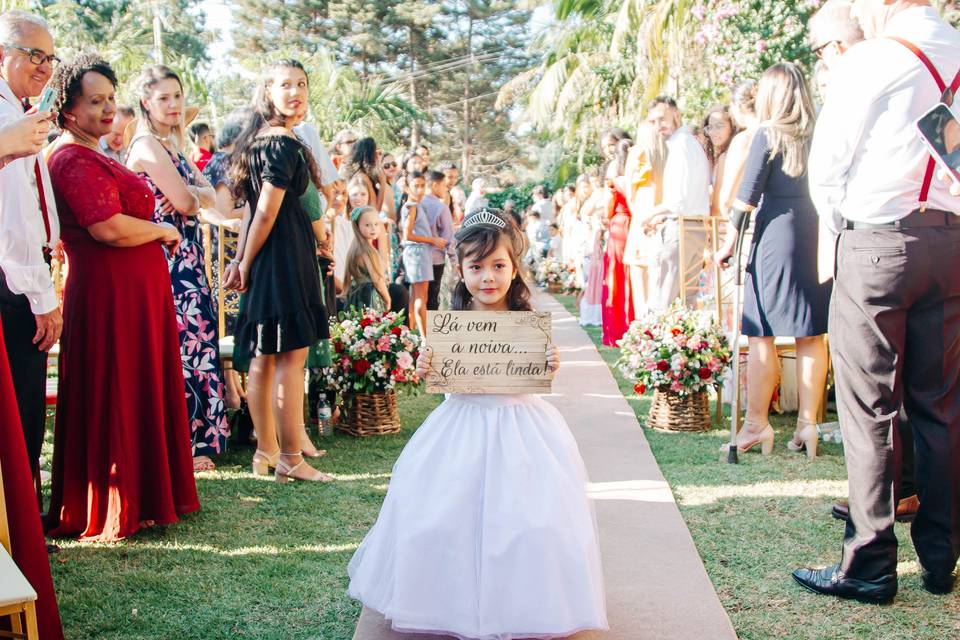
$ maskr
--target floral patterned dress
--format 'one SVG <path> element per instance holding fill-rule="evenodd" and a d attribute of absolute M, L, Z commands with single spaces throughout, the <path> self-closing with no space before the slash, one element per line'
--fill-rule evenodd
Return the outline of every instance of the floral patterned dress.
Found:
<path fill-rule="evenodd" d="M 181 235 L 182 241 L 176 253 L 167 257 L 178 327 L 188 415 L 191 431 L 193 456 L 209 456 L 225 452 L 229 432 L 224 401 L 224 385 L 217 341 L 217 319 L 211 290 L 206 277 L 202 231 L 197 217 L 163 213 L 158 202 L 162 193 L 146 173 L 139 173 L 148 182 L 158 200 L 153 217 L 155 223 L 165 222 L 174 225 Z M 168 152 L 175 166 L 186 184 L 191 184 L 191 170 L 184 155 Z"/>

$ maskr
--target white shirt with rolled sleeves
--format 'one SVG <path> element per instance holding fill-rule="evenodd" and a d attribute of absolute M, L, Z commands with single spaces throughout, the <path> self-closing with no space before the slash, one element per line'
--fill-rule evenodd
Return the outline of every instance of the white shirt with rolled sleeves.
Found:
<path fill-rule="evenodd" d="M 668 154 L 664 169 L 662 205 L 670 212 L 671 216 L 708 216 L 710 212 L 710 195 L 711 171 L 709 161 L 701 145 L 685 127 L 680 127 L 666 142 Z"/>
<path fill-rule="evenodd" d="M 49 269 L 44 257 L 44 248 L 54 249 L 59 239 L 59 224 L 55 200 L 46 163 L 41 154 L 14 160 L 0 170 L 0 266 L 10 292 L 27 296 L 32 312 L 36 315 L 49 313 L 57 308 L 59 303 Z M 21 104 L 4 80 L 0 78 L 0 128 L 25 116 Z M 39 161 L 50 230 L 49 243 L 40 205 L 36 182 L 35 166 Z"/>
<path fill-rule="evenodd" d="M 920 192 L 929 156 L 917 133 L 915 121 L 940 101 L 941 92 L 931 74 L 916 55 L 899 42 L 880 37 L 859 43 L 848 51 L 831 71 L 829 97 L 818 118 L 809 161 L 809 181 L 812 198 L 825 227 L 835 234 L 840 232 L 842 219 L 879 224 L 893 222 L 918 209 Z M 914 44 L 930 59 L 939 72 L 945 84 L 949 85 L 960 68 L 960 33 L 945 23 L 932 7 L 916 7 L 899 12 L 890 18 L 883 35 L 900 37 Z M 957 203 L 945 184 L 934 178 L 926 204 L 929 209 L 956 211 Z"/>

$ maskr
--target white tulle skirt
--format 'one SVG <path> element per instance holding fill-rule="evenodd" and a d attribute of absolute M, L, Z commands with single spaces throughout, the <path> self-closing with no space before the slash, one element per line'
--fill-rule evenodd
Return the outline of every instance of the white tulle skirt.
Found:
<path fill-rule="evenodd" d="M 586 494 L 586 471 L 574 439 L 560 413 L 539 396 L 452 395 L 428 417 L 398 458 L 380 515 L 349 564 L 350 595 L 382 613 L 397 631 L 437 633 L 472 639 L 503 640 L 567 636 L 584 629 L 608 629 L 595 514 Z"/>

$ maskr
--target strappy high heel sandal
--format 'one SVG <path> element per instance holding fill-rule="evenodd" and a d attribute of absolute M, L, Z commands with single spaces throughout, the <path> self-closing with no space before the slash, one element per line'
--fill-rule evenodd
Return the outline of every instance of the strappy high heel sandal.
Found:
<path fill-rule="evenodd" d="M 790 451 L 797 452 L 806 451 L 808 458 L 813 459 L 817 456 L 818 437 L 817 424 L 804 420 L 798 419 L 793 438 L 789 441 L 787 446 Z"/>
<path fill-rule="evenodd" d="M 772 454 L 774 443 L 774 431 L 770 424 L 763 425 L 759 430 L 749 428 L 752 427 L 761 427 L 760 423 L 749 420 L 745 420 L 743 427 L 737 436 L 737 448 L 739 453 L 745 453 L 755 446 L 759 444 L 761 448 L 761 454 L 765 456 Z"/>
<path fill-rule="evenodd" d="M 252 461 L 252 473 L 256 476 L 266 476 L 270 475 L 270 470 L 277 468 L 280 453 L 279 450 L 274 452 L 273 454 L 269 454 L 257 448 L 254 454 Z"/>
<path fill-rule="evenodd" d="M 307 464 L 305 460 L 302 460 L 297 464 L 292 467 L 282 460 L 278 460 L 275 472 L 275 479 L 277 483 L 284 484 L 294 480 L 299 480 L 313 482 L 321 482 L 325 483 L 334 481 L 333 477 L 319 471 Z"/>

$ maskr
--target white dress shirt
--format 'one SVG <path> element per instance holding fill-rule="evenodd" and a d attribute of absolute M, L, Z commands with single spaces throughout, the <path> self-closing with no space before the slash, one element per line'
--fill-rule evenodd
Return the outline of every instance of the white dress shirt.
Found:
<path fill-rule="evenodd" d="M 49 268 L 44 257 L 44 246 L 52 250 L 59 240 L 59 224 L 56 205 L 46 163 L 41 153 L 13 161 L 0 170 L 0 266 L 6 279 L 6 283 L 11 292 L 27 296 L 32 312 L 37 315 L 52 312 L 59 305 Z M 5 81 L 0 77 L 0 126 L 5 126 L 24 117 L 22 106 Z M 50 230 L 49 243 L 40 207 L 35 168 L 37 161 L 40 167 Z"/>
<path fill-rule="evenodd" d="M 489 206 L 489 200 L 474 190 L 467 199 L 465 205 L 465 216 L 470 214 L 475 211 Z"/>
<path fill-rule="evenodd" d="M 685 127 L 680 127 L 666 142 L 668 154 L 664 168 L 662 205 L 675 216 L 708 216 L 710 212 L 710 195 L 711 173 L 709 161 L 701 145 Z"/>
<path fill-rule="evenodd" d="M 842 218 L 858 222 L 887 223 L 903 218 L 918 208 L 920 193 L 929 155 L 918 135 L 914 121 L 940 101 L 941 93 L 931 74 L 915 54 L 898 42 L 882 37 L 862 42 L 849 50 L 831 71 L 829 98 L 820 113 L 813 140 L 809 162 L 809 180 L 812 199 L 827 228 L 834 233 L 839 233 Z M 943 21 L 932 7 L 913 7 L 891 16 L 883 35 L 897 36 L 915 44 L 932 62 L 948 86 L 960 67 L 960 33 Z M 954 211 L 958 201 L 948 193 L 948 186 L 934 178 L 928 197 L 928 208 Z"/>
<path fill-rule="evenodd" d="M 540 214 L 542 223 L 549 225 L 548 224 L 554 221 L 554 206 L 552 200 L 549 198 L 545 198 L 537 202 L 533 203 L 532 208 Z"/>

